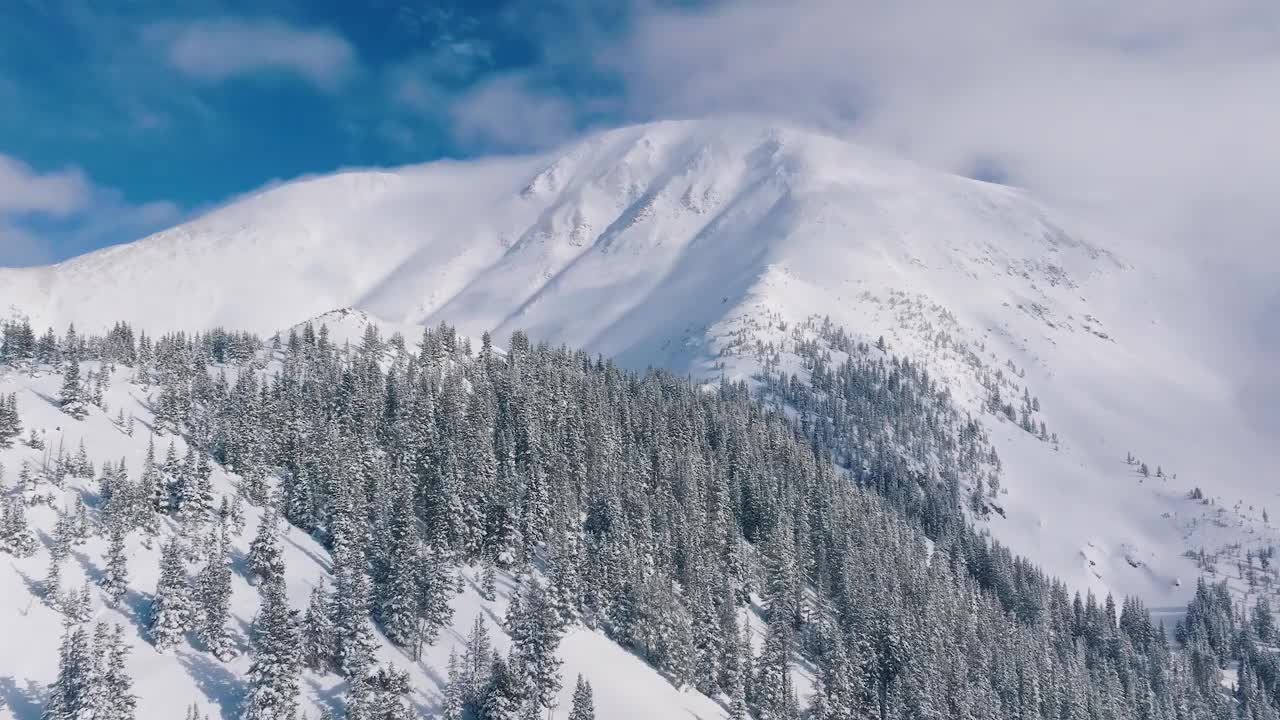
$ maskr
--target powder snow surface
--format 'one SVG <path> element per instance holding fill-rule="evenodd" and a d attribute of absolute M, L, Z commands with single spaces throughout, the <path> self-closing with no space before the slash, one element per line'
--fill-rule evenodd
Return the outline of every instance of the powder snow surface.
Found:
<path fill-rule="evenodd" d="M 1198 570 L 1184 551 L 1276 543 L 1277 530 L 1260 517 L 1276 491 L 1267 461 L 1275 454 L 1239 412 L 1219 352 L 1178 331 L 1175 309 L 1191 275 L 1174 258 L 1076 222 L 1014 189 L 938 173 L 833 138 L 753 120 L 662 122 L 603 133 L 549 154 L 341 174 L 297 181 L 252 195 L 183 225 L 148 238 L 44 268 L 0 271 L 0 307 L 28 315 L 37 324 L 100 330 L 123 318 L 150 332 L 223 326 L 271 333 L 340 307 L 360 310 L 326 317 L 355 339 L 373 317 L 407 333 L 444 320 L 471 337 L 490 330 L 500 346 L 512 330 L 614 356 L 629 367 L 666 366 L 702 379 L 749 378 L 760 369 L 758 355 L 743 351 L 745 338 L 778 344 L 780 365 L 805 374 L 784 345 L 805 319 L 824 315 L 871 342 L 883 335 L 891 352 L 923 361 L 963 407 L 980 413 L 982 374 L 999 370 L 1041 401 L 1041 416 L 1061 440 L 1056 448 L 991 415 L 982 415 L 1006 466 L 996 514 L 982 520 L 995 536 L 1077 588 L 1140 595 L 1154 608 L 1173 608 L 1190 596 Z M 639 663 L 593 634 L 579 633 L 566 640 L 566 655 L 592 668 L 594 652 L 613 652 L 611 663 Z M 294 532 L 294 588 L 303 595 L 319 571 L 305 563 L 320 550 Z M 686 702 L 637 665 L 633 700 Z M 3 626 L 46 639 L 57 627 L 3 615 Z M 51 677 L 54 648 L 43 647 L 21 678 Z M 22 576 L 2 575 L 0 597 L 28 598 Z M 120 438 L 88 438 L 95 458 L 111 457 Z M 1152 477 L 1144 479 L 1123 461 L 1129 452 L 1150 464 Z M 458 622 L 469 623 L 481 604 L 468 593 Z M 31 579 L 43 576 L 36 559 L 15 564 Z M 223 676 L 211 671 L 192 675 L 214 688 Z M 1186 499 L 1198 485 L 1212 504 Z"/>
<path fill-rule="evenodd" d="M 258 590 L 247 583 L 245 565 L 248 549 L 262 515 L 261 509 L 246 504 L 246 530 L 233 546 L 233 599 L 229 626 L 243 654 L 225 664 L 187 642 L 162 655 L 145 639 L 147 614 L 159 575 L 160 547 L 177 528 L 169 521 L 163 522 L 162 535 L 145 548 L 140 532 L 131 533 L 127 541 L 129 591 L 119 608 L 108 607 L 96 583 L 105 570 L 106 539 L 98 536 L 72 550 L 62 566 L 63 591 L 92 583 L 93 619 L 122 624 L 132 649 L 127 666 L 135 684 L 138 720 L 159 720 L 182 716 L 193 701 L 213 718 L 236 719 L 250 660 L 247 652 L 249 628 L 259 605 Z M 48 685 L 56 678 L 63 616 L 43 603 L 41 587 L 47 570 L 56 512 L 40 504 L 28 510 L 28 519 L 42 547 L 33 557 L 20 559 L 0 554 L 0 718 L 39 720 Z M 727 716 L 719 703 L 693 691 L 680 692 L 651 667 L 598 632 L 576 626 L 560 644 L 564 684 L 556 717 L 567 717 L 576 676 L 582 672 L 593 684 L 598 717 L 642 720 L 657 717 L 721 718 Z M 62 442 L 73 455 L 82 440 L 94 460 L 125 460 L 134 480 L 143 467 L 152 419 L 145 389 L 126 382 L 132 372 L 121 368 L 106 396 L 110 416 L 95 408 L 84 421 L 74 421 L 52 404 L 61 383 L 57 374 L 34 377 L 0 370 L 0 393 L 16 392 L 26 430 L 36 429 L 54 453 Z M 496 601 L 485 601 L 479 591 L 479 569 L 464 568 L 465 591 L 453 598 L 454 620 L 418 663 L 383 640 L 379 660 L 409 671 L 414 689 L 410 700 L 426 718 L 441 712 L 450 651 L 463 652 L 465 637 L 477 615 L 485 618 L 496 647 L 506 652 L 511 643 L 500 627 L 510 596 L 513 579 L 500 572 Z M 303 531 L 290 527 L 281 539 L 291 605 L 304 611 L 312 589 L 323 577 L 331 589 L 330 558 L 324 547 Z M 314 719 L 326 705 L 340 717 L 345 684 L 338 675 L 303 672 L 301 710 Z M 13 489 L 23 460 L 38 468 L 43 453 L 21 444 L 0 453 L 8 488 Z M 94 506 L 97 481 L 68 481 L 59 506 L 72 507 L 77 494 Z M 218 497 L 234 493 L 236 478 L 216 468 L 212 482 Z M 132 438 L 112 421 L 118 410 L 136 419 Z M 180 457 L 186 452 L 181 438 L 157 437 L 158 454 L 162 460 L 169 441 L 175 439 Z M 58 491 L 47 483 L 36 488 L 41 493 Z"/>

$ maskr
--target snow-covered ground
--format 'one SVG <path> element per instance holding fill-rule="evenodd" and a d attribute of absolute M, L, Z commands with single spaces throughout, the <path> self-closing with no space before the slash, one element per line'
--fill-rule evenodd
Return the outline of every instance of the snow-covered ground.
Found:
<path fill-rule="evenodd" d="M 160 544 L 174 529 L 166 524 L 162 536 L 145 547 L 139 533 L 130 534 L 127 544 L 130 590 L 119 608 L 109 608 L 96 584 L 105 567 L 106 542 L 98 536 L 75 548 L 62 566 L 62 588 L 75 589 L 91 582 L 94 618 L 124 625 L 132 650 L 127 667 L 134 680 L 139 720 L 155 720 L 183 715 L 193 701 L 212 718 L 235 719 L 243 690 L 242 681 L 249 667 L 248 632 L 259 602 L 257 590 L 248 584 L 243 571 L 246 553 L 262 514 L 260 509 L 246 504 L 247 528 L 235 542 L 231 630 L 237 637 L 241 655 L 226 664 L 188 644 L 162 655 L 145 638 L 146 612 L 158 578 Z M 42 601 L 42 592 L 56 516 L 53 506 L 39 505 L 28 510 L 28 519 L 40 542 L 40 550 L 29 559 L 0 554 L 0 719 L 39 720 L 47 686 L 56 676 L 63 616 Z M 0 368 L 0 394 L 16 393 L 26 433 L 34 429 L 55 454 L 61 442 L 73 455 L 82 441 L 95 462 L 124 460 L 135 478 L 142 468 L 153 421 L 143 387 L 126 382 L 132 371 L 119 369 L 106 396 L 109 413 L 94 408 L 86 419 L 78 422 L 63 414 L 50 399 L 57 396 L 61 377 L 55 374 L 34 377 Z M 593 682 L 598 716 L 612 718 L 696 717 L 710 719 L 726 716 L 721 704 L 692 690 L 680 692 L 646 663 L 597 632 L 575 626 L 561 643 L 563 687 L 556 717 L 566 717 L 578 672 Z M 485 601 L 478 590 L 478 571 L 463 569 L 466 589 L 453 600 L 454 620 L 418 663 L 384 641 L 380 659 L 410 672 L 413 687 L 412 702 L 425 717 L 440 711 L 450 651 L 462 653 L 465 636 L 478 615 L 486 619 L 496 647 L 506 651 L 510 642 L 499 627 L 508 602 L 512 579 L 500 575 L 496 601 Z M 290 602 L 296 608 L 305 610 L 312 587 L 329 573 L 329 553 L 309 535 L 292 528 L 282 538 Z M 303 675 L 301 710 L 314 719 L 326 705 L 340 715 L 344 682 L 336 675 Z M 64 491 L 44 483 L 34 492 L 57 494 L 56 507 L 72 508 L 78 495 L 90 506 L 90 519 L 96 518 L 96 481 L 69 480 Z M 23 463 L 39 468 L 45 454 L 20 443 L 0 453 L 8 490 L 13 488 Z M 213 484 L 218 495 L 234 493 L 237 478 L 215 469 Z M 118 411 L 135 418 L 132 437 L 113 421 Z M 163 436 L 156 439 L 161 458 L 171 438 L 183 454 L 182 439 Z"/>
<path fill-rule="evenodd" d="M 1078 223 L 1015 189 L 944 175 L 820 134 L 744 120 L 664 122 L 606 132 L 545 155 L 347 173 L 298 181 L 244 198 L 181 227 L 49 268 L 0 272 L 0 307 L 16 306 L 41 325 L 74 322 L 97 328 L 125 318 L 150 332 L 224 325 L 268 333 L 335 308 L 354 307 L 403 328 L 446 320 L 471 336 L 491 329 L 499 344 L 512 329 L 611 355 L 630 366 L 663 365 L 701 377 L 750 376 L 760 366 L 738 341 L 787 335 L 781 328 L 821 315 L 871 340 L 883 335 L 891 351 L 924 361 L 974 413 L 983 398 L 979 378 L 998 369 L 1041 401 L 1041 416 L 1060 439 L 1057 449 L 990 415 L 984 416 L 1006 466 L 999 513 L 985 521 L 997 537 L 1076 587 L 1139 594 L 1153 607 L 1174 607 L 1190 594 L 1198 569 L 1184 551 L 1272 541 L 1276 534 L 1259 516 L 1276 492 L 1267 463 L 1275 452 L 1239 411 L 1221 349 L 1202 345 L 1182 330 L 1178 313 L 1193 277 L 1177 258 Z M 1123 459 L 1130 452 L 1171 477 L 1141 479 Z M 1194 485 L 1216 500 L 1210 507 L 1186 498 Z M 1239 502 L 1258 510 L 1222 518 L 1217 512 Z"/>

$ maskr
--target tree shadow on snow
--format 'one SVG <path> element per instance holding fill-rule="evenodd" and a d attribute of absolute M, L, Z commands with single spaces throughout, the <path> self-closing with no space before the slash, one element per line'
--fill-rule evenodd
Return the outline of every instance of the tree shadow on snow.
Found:
<path fill-rule="evenodd" d="M 88 554 L 82 551 L 76 550 L 71 553 L 81 566 L 87 579 L 95 585 L 99 584 L 102 580 L 105 574 L 104 570 L 98 567 L 92 560 Z"/>
<path fill-rule="evenodd" d="M 17 678 L 10 676 L 0 676 L 0 709 L 8 709 L 16 720 L 37 720 L 41 719 L 44 691 L 44 687 L 30 680 L 25 680 L 25 687 L 19 687 Z"/>
<path fill-rule="evenodd" d="M 283 536 L 291 545 L 310 559 L 327 574 L 332 570 L 330 561 L 322 557 L 310 549 L 300 544 L 292 537 L 293 533 L 289 530 L 301 532 L 290 525 L 290 529 L 284 532 Z"/>
<path fill-rule="evenodd" d="M 61 411 L 61 401 L 33 387 L 28 386 L 27 388 L 30 392 L 46 402 L 52 407 Z M 75 422 L 68 416 L 68 422 Z"/>
<path fill-rule="evenodd" d="M 179 651 L 177 657 L 207 699 L 218 706 L 220 717 L 224 720 L 234 720 L 237 716 L 242 690 L 240 681 L 232 672 L 215 659 L 201 652 Z"/>
<path fill-rule="evenodd" d="M 315 700 L 329 709 L 335 717 L 342 717 L 346 708 L 342 698 L 349 684 L 344 682 L 332 687 L 327 688 L 313 678 L 308 677 L 306 681 Z"/>
<path fill-rule="evenodd" d="M 151 602 L 147 595 L 129 587 L 119 604 L 113 606 L 117 611 L 126 616 L 137 629 L 140 635 L 145 638 L 148 636 L 146 625 Z"/>
<path fill-rule="evenodd" d="M 14 567 L 15 571 L 22 580 L 31 598 L 32 602 L 28 604 L 27 609 L 19 613 L 25 616 L 36 602 L 44 599 L 45 594 L 43 580 L 37 580 L 33 578 L 26 573 Z"/>

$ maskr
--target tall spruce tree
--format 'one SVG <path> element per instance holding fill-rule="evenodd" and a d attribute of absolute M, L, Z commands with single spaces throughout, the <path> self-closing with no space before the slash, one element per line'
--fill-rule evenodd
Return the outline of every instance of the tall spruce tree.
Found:
<path fill-rule="evenodd" d="M 101 678 L 102 705 L 95 720 L 134 720 L 136 710 L 137 698 L 132 692 L 133 682 L 127 671 L 126 663 L 131 647 L 126 643 L 122 626 L 116 624 L 108 635 L 108 646 L 104 649 L 105 665 Z"/>
<path fill-rule="evenodd" d="M 83 419 L 87 415 L 88 410 L 81 378 L 81 358 L 78 338 L 73 325 L 68 331 L 63 348 L 63 380 L 59 396 L 59 404 L 63 412 L 77 420 Z"/>
<path fill-rule="evenodd" d="M 196 607 L 192 597 L 192 590 L 179 541 L 176 537 L 162 547 L 160 575 L 152 601 L 148 624 L 148 630 L 153 643 L 159 651 L 164 652 L 180 643 L 185 633 L 194 626 Z"/>
<path fill-rule="evenodd" d="M 257 583 L 264 584 L 283 578 L 284 563 L 279 540 L 278 517 L 274 510 L 268 510 L 261 518 L 255 538 L 251 543 L 247 559 L 250 576 Z"/>
<path fill-rule="evenodd" d="M 119 523 L 112 523 L 109 532 L 109 541 L 106 557 L 106 567 L 101 578 L 100 583 L 104 593 L 113 605 L 118 605 L 124 597 L 128 589 L 128 570 L 125 543 L 125 530 Z"/>
<path fill-rule="evenodd" d="M 556 654 L 563 628 L 560 624 L 560 618 L 541 583 L 537 579 L 529 578 L 523 585 L 519 596 L 513 598 L 505 622 L 507 632 L 512 641 L 511 671 L 523 693 L 529 701 L 548 709 L 561 687 L 560 668 L 563 662 Z"/>
<path fill-rule="evenodd" d="M 303 665 L 311 670 L 323 673 L 330 672 L 336 669 L 337 641 L 336 630 L 331 613 L 332 601 L 323 577 L 312 590 L 302 624 L 300 656 Z"/>
<path fill-rule="evenodd" d="M 568 720 L 595 720 L 595 713 L 592 689 L 590 683 L 579 673 L 572 701 L 572 708 Z"/>
<path fill-rule="evenodd" d="M 58 674 L 56 680 L 50 687 L 41 720 L 77 720 L 94 717 L 98 707 L 99 689 L 93 652 L 88 633 L 82 624 L 68 625 L 64 634 L 59 652 Z"/>
<path fill-rule="evenodd" d="M 232 589 L 231 548 L 227 530 L 224 525 L 218 535 L 216 547 L 210 555 L 207 563 L 197 576 L 196 588 L 198 593 L 200 610 L 197 627 L 197 636 L 206 649 L 224 662 L 235 656 L 233 641 L 228 627 Z"/>
<path fill-rule="evenodd" d="M 292 720 L 296 717 L 299 688 L 299 632 L 296 613 L 289 607 L 282 578 L 269 580 L 260 585 L 261 605 L 252 629 L 251 662 L 247 679 L 247 691 L 240 708 L 240 720 Z"/>

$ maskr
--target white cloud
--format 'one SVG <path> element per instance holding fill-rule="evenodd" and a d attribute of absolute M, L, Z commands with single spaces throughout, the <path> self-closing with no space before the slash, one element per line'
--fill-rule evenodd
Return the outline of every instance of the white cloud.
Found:
<path fill-rule="evenodd" d="M 40 173 L 16 158 L 0 154 L 0 216 L 36 213 L 58 216 L 63 216 L 81 209 L 89 200 L 91 189 L 82 172 L 77 169 L 69 169 L 47 173 Z"/>
<path fill-rule="evenodd" d="M 172 223 L 181 216 L 180 208 L 170 202 L 128 203 L 118 191 L 96 185 L 77 167 L 42 174 L 16 158 L 0 153 L 0 266 L 19 266 L 41 264 L 110 243 L 134 239 Z"/>
<path fill-rule="evenodd" d="M 790 3 L 749 0 L 717 4 L 707 11 L 647 11 L 622 47 L 608 48 L 599 58 L 622 76 L 631 115 L 641 118 L 737 111 L 781 115 L 908 155 L 930 165 L 963 172 L 980 165 L 997 166 L 1005 178 L 1053 201 L 1092 215 L 1136 243 L 1153 244 L 1186 262 L 1187 302 L 1174 319 L 1204 348 L 1223 349 L 1217 360 L 1241 378 L 1241 405 L 1257 418 L 1267 412 L 1280 429 L 1280 389 L 1259 397 L 1257 388 L 1275 387 L 1273 362 L 1280 354 L 1276 308 L 1280 306 L 1280 141 L 1280 4 L 1267 0 L 1137 0 L 1133 2 L 984 0 L 956 3 L 939 0 L 801 0 Z"/>
<path fill-rule="evenodd" d="M 47 243 L 33 236 L 19 227 L 5 222 L 0 217 L 0 267 L 20 267 L 47 263 L 52 259 L 51 250 Z"/>
<path fill-rule="evenodd" d="M 657 13 L 646 16 L 626 47 L 608 58 L 626 80 L 632 111 L 642 115 L 696 114 L 732 110 L 779 114 L 825 126 L 950 169 L 966 169 L 980 158 L 994 158 L 1019 181 L 1054 196 L 1121 208 L 1163 232 L 1239 219 L 1251 231 L 1280 227 L 1280 210 L 1271 199 L 1279 189 L 1280 145 L 1272 139 L 1280 120 L 1280 5 L 1263 0 L 1098 2 L 1055 2 L 902 0 L 893 4 L 860 0 L 809 0 L 795 3 L 744 2 L 724 4 L 707 13 Z"/>
<path fill-rule="evenodd" d="M 214 81 L 267 69 L 281 70 L 296 73 L 322 89 L 331 90 L 337 88 L 355 64 L 355 51 L 344 38 L 326 29 L 299 29 L 274 20 L 212 20 L 186 23 L 162 23 L 149 27 L 147 35 L 165 46 L 168 60 L 174 67 L 195 78 Z"/>
<path fill-rule="evenodd" d="M 455 99 L 448 109 L 455 139 L 466 145 L 513 150 L 521 150 L 544 147 L 564 141 L 574 132 L 573 113 L 567 102 L 561 98 L 539 93 L 530 88 L 527 78 L 518 72 L 493 78 Z"/>

